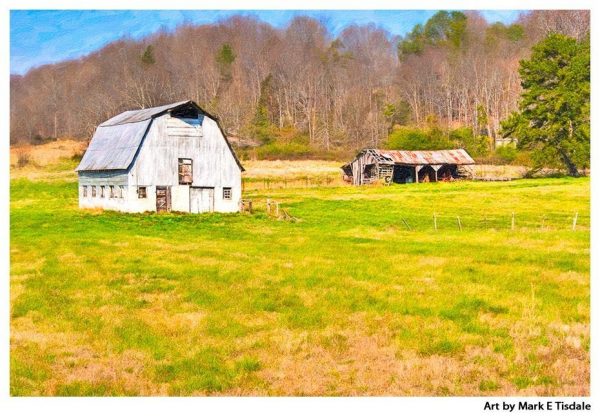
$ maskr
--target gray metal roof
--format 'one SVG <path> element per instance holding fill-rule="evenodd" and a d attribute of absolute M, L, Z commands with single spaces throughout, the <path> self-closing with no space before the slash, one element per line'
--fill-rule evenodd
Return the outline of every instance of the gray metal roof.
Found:
<path fill-rule="evenodd" d="M 130 123 L 135 123 L 153 118 L 169 110 L 191 102 L 188 100 L 174 103 L 162 106 L 149 108 L 145 109 L 126 111 L 100 124 L 100 127 L 120 125 Z"/>
<path fill-rule="evenodd" d="M 240 169 L 244 169 L 232 148 L 217 118 L 209 114 L 191 100 L 186 100 L 162 106 L 138 110 L 126 111 L 100 124 L 97 129 L 76 171 L 115 170 L 126 170 L 131 165 L 146 134 L 154 118 L 183 105 L 190 104 L 196 107 L 202 113 L 216 121 L 219 128 Z"/>
<path fill-rule="evenodd" d="M 131 122 L 126 124 L 118 125 L 99 126 L 96 131 L 76 171 L 105 170 L 124 170 L 128 168 L 133 160 L 142 141 L 153 119 L 148 119 L 135 123 Z"/>

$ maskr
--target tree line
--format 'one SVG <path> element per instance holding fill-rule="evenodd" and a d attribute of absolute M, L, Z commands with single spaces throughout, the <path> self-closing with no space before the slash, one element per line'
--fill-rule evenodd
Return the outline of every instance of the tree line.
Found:
<path fill-rule="evenodd" d="M 190 98 L 219 117 L 229 135 L 251 139 L 267 148 L 318 151 L 353 150 L 383 145 L 399 126 L 434 127 L 443 132 L 466 128 L 473 137 L 483 136 L 494 139 L 502 133 L 502 122 L 517 110 L 522 88 L 518 62 L 529 57 L 533 46 L 552 33 L 559 33 L 579 41 L 589 38 L 589 11 L 535 11 L 524 14 L 513 24 L 489 23 L 477 12 L 439 12 L 403 37 L 397 37 L 374 25 L 350 25 L 335 36 L 318 20 L 303 16 L 295 17 L 285 28 L 279 29 L 254 18 L 236 16 L 214 24 L 200 25 L 185 24 L 172 31 L 163 30 L 140 40 L 122 39 L 82 58 L 35 68 L 23 76 L 11 75 L 10 142 L 37 142 L 49 137 L 70 137 L 89 139 L 99 123 L 122 111 L 149 107 Z"/>

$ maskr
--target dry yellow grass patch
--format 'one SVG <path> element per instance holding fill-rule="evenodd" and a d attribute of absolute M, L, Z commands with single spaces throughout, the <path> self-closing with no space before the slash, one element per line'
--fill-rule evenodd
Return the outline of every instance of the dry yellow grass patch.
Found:
<path fill-rule="evenodd" d="M 264 178 L 275 177 L 279 178 L 303 176 L 307 175 L 312 176 L 334 174 L 341 174 L 340 166 L 344 163 L 335 161 L 311 160 L 295 160 L 291 161 L 285 160 L 278 160 L 274 161 L 268 160 L 248 160 L 243 162 L 243 165 L 246 170 L 245 176 L 253 178 Z"/>
<path fill-rule="evenodd" d="M 127 350 L 119 354 L 104 351 L 100 352 L 81 335 L 73 332 L 56 332 L 48 328 L 40 328 L 40 322 L 35 322 L 30 315 L 12 320 L 11 335 L 11 354 L 15 355 L 19 351 L 31 351 L 25 355 L 18 353 L 21 361 L 34 363 L 40 357 L 53 357 L 50 361 L 46 360 L 48 371 L 52 376 L 44 382 L 37 386 L 37 395 L 54 395 L 61 394 L 60 389 L 65 386 L 81 383 L 90 386 L 104 386 L 110 388 L 113 394 L 160 395 L 167 395 L 166 387 L 155 384 L 147 378 L 146 365 L 148 358 L 143 352 L 132 350 Z"/>
<path fill-rule="evenodd" d="M 258 374 L 270 385 L 270 394 L 279 395 L 364 395 L 379 396 L 386 395 L 413 396 L 436 395 L 461 395 L 478 394 L 479 375 L 486 370 L 468 360 L 439 355 L 421 356 L 413 352 L 398 352 L 391 342 L 389 334 L 382 332 L 370 335 L 360 331 L 345 331 L 326 331 L 320 340 L 313 339 L 306 333 L 299 334 L 288 331 L 280 331 L 272 336 L 271 341 L 276 351 L 274 355 L 278 359 Z M 489 353 L 497 362 L 504 363 L 504 357 L 500 354 Z M 508 384 L 503 388 L 509 388 Z"/>
<path fill-rule="evenodd" d="M 64 138 L 52 142 L 39 145 L 24 145 L 12 146 L 10 150 L 10 165 L 16 165 L 20 154 L 27 153 L 35 164 L 42 166 L 46 166 L 57 162 L 61 159 L 74 157 L 74 155 L 81 154 L 87 147 L 87 142 Z"/>
<path fill-rule="evenodd" d="M 523 166 L 503 165 L 474 165 L 473 168 L 475 176 L 480 177 L 498 177 L 515 179 L 517 178 L 521 178 L 528 172 L 528 168 Z"/>

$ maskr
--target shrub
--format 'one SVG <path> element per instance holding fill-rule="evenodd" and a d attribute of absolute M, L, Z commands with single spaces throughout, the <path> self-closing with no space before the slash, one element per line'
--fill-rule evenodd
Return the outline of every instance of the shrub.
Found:
<path fill-rule="evenodd" d="M 467 127 L 463 127 L 448 131 L 444 131 L 436 126 L 427 128 L 405 127 L 396 127 L 388 137 L 386 147 L 390 149 L 407 150 L 436 150 L 458 148 L 464 148 L 467 152 L 473 156 L 483 156 L 489 153 L 491 139 L 487 136 L 479 135 L 475 136 L 471 128 Z"/>
<path fill-rule="evenodd" d="M 29 152 L 23 150 L 19 150 L 17 155 L 18 159 L 17 160 L 17 167 L 21 168 L 30 165 L 32 162 L 31 156 Z"/>
<path fill-rule="evenodd" d="M 453 144 L 442 130 L 436 127 L 426 129 L 422 129 L 413 127 L 397 127 L 389 134 L 386 147 L 390 149 L 407 150 L 436 150 L 452 148 Z"/>
<path fill-rule="evenodd" d="M 517 149 L 513 146 L 507 145 L 498 147 L 495 151 L 495 156 L 499 161 L 503 163 L 510 164 L 514 162 L 518 154 Z"/>
<path fill-rule="evenodd" d="M 73 161 L 77 161 L 78 163 L 82 159 L 85 152 L 83 151 L 79 152 L 77 152 L 72 155 L 70 159 Z"/>
<path fill-rule="evenodd" d="M 476 157 L 484 156 L 489 154 L 491 145 L 491 138 L 484 135 L 474 135 L 472 129 L 468 127 L 461 127 L 450 131 L 450 140 L 455 143 L 455 147 L 464 148 L 471 156 Z"/>
<path fill-rule="evenodd" d="M 312 152 L 308 145 L 294 142 L 288 143 L 275 143 L 267 144 L 256 149 L 256 154 L 259 159 L 290 159 L 306 157 Z"/>

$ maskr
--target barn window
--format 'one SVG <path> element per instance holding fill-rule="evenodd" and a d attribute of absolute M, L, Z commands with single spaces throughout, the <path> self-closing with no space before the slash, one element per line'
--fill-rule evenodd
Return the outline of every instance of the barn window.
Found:
<path fill-rule="evenodd" d="M 142 199 L 146 198 L 146 188 L 145 186 L 141 186 L 139 187 L 138 188 L 138 198 Z"/>
<path fill-rule="evenodd" d="M 223 190 L 223 199 L 227 200 L 231 200 L 232 196 L 232 188 L 228 187 L 224 187 Z"/>
<path fill-rule="evenodd" d="M 124 196 L 124 186 L 119 186 L 118 189 L 118 198 L 121 198 L 121 200 Z"/>
<path fill-rule="evenodd" d="M 100 189 L 100 197 L 103 198 L 105 197 L 105 186 L 101 186 Z"/>
<path fill-rule="evenodd" d="M 192 179 L 192 159 L 187 159 L 181 158 L 177 160 L 179 161 L 178 168 L 179 180 L 179 184 L 191 184 L 193 180 Z"/>
<path fill-rule="evenodd" d="M 87 197 L 87 186 L 83 186 L 82 189 L 82 191 L 83 197 Z"/>
<path fill-rule="evenodd" d="M 97 190 L 95 185 L 93 186 L 92 187 L 92 197 L 96 197 L 96 194 Z"/>
<path fill-rule="evenodd" d="M 186 105 L 186 106 L 174 109 L 170 112 L 172 117 L 181 118 L 193 118 L 197 119 L 199 115 L 198 109 L 196 108 L 192 105 Z"/>
<path fill-rule="evenodd" d="M 113 187 L 111 184 L 110 188 L 110 192 L 109 196 L 110 198 L 114 198 L 116 197 L 114 185 Z"/>

